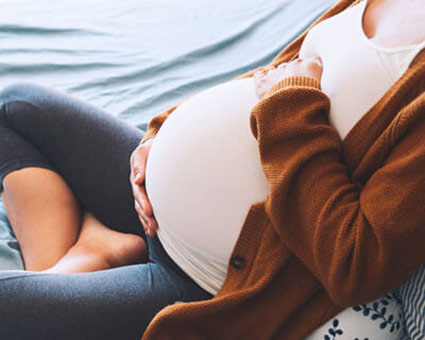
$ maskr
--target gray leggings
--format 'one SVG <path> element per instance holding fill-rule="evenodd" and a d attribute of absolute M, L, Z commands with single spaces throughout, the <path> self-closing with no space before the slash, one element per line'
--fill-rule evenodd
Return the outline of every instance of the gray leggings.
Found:
<path fill-rule="evenodd" d="M 46 168 L 56 171 L 65 179 L 83 208 L 91 212 L 106 225 L 114 230 L 141 235 L 146 239 L 133 207 L 133 198 L 129 181 L 129 156 L 143 136 L 143 132 L 115 117 L 69 96 L 38 86 L 26 84 L 18 84 L 7 88 L 0 92 L 0 185 L 5 175 L 12 171 L 29 166 Z M 165 306 L 180 301 L 184 302 L 207 299 L 213 297 L 201 288 L 178 267 L 168 256 L 157 238 L 148 238 L 149 263 L 127 266 L 93 273 L 75 274 L 43 274 L 20 271 L 14 272 L 0 272 L 0 339 L 139 339 L 156 313 Z"/>

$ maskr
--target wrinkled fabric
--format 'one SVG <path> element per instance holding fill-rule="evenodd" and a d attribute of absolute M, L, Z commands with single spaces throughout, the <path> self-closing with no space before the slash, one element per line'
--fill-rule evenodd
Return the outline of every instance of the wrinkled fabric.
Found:
<path fill-rule="evenodd" d="M 0 53 L 0 88 L 21 81 L 37 83 L 67 92 L 102 108 L 143 129 L 154 115 L 184 98 L 216 84 L 226 81 L 256 67 L 269 63 L 278 52 L 335 2 L 331 0 L 276 0 L 272 1 L 252 0 L 237 0 L 224 2 L 220 0 L 199 1 L 183 0 L 135 0 L 117 1 L 105 0 L 79 1 L 65 0 L 61 2 L 16 0 L 0 2 L 0 35 L 2 42 Z M 0 204 L 0 269 L 22 268 L 22 263 L 3 208 Z"/>

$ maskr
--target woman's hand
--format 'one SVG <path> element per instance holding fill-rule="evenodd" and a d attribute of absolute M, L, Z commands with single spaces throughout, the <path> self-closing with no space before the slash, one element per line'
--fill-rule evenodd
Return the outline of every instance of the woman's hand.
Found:
<path fill-rule="evenodd" d="M 288 77 L 295 76 L 305 76 L 314 78 L 320 82 L 323 68 L 320 57 L 309 57 L 311 58 L 302 59 L 298 58 L 291 62 L 280 64 L 277 68 L 272 66 L 263 71 L 256 72 L 253 76 L 255 84 L 255 88 L 257 96 L 262 99 L 267 92 L 271 89 L 271 87 L 280 81 Z"/>
<path fill-rule="evenodd" d="M 130 180 L 135 200 L 135 209 L 143 226 L 146 236 L 154 237 L 158 226 L 153 214 L 152 207 L 146 193 L 146 190 L 144 185 L 145 177 L 145 171 L 147 159 L 149 154 L 153 139 L 150 139 L 137 147 L 133 152 L 130 159 L 131 171 Z"/>

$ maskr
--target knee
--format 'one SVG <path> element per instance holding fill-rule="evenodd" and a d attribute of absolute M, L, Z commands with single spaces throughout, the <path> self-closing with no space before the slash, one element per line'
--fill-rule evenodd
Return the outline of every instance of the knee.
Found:
<path fill-rule="evenodd" d="M 16 83 L 3 88 L 0 92 L 0 123 L 5 122 L 9 124 L 12 120 L 16 122 L 22 120 L 27 123 L 33 118 L 36 119 L 40 115 L 34 113 L 43 111 L 43 101 L 46 93 L 44 88 L 30 83 Z"/>
<path fill-rule="evenodd" d="M 14 83 L 16 84 L 9 85 L 4 88 L 0 91 L 0 106 L 3 106 L 3 104 L 14 101 L 19 101 L 31 103 L 36 101 L 44 92 L 45 94 L 45 89 L 41 86 L 29 83 Z"/>

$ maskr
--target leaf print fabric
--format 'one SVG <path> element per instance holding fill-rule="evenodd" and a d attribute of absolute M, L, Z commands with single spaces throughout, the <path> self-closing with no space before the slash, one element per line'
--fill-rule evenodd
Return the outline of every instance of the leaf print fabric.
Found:
<path fill-rule="evenodd" d="M 397 292 L 388 294 L 381 298 L 372 302 L 351 307 L 346 309 L 327 322 L 308 336 L 305 340 L 408 340 L 405 329 L 405 323 L 400 298 Z"/>

